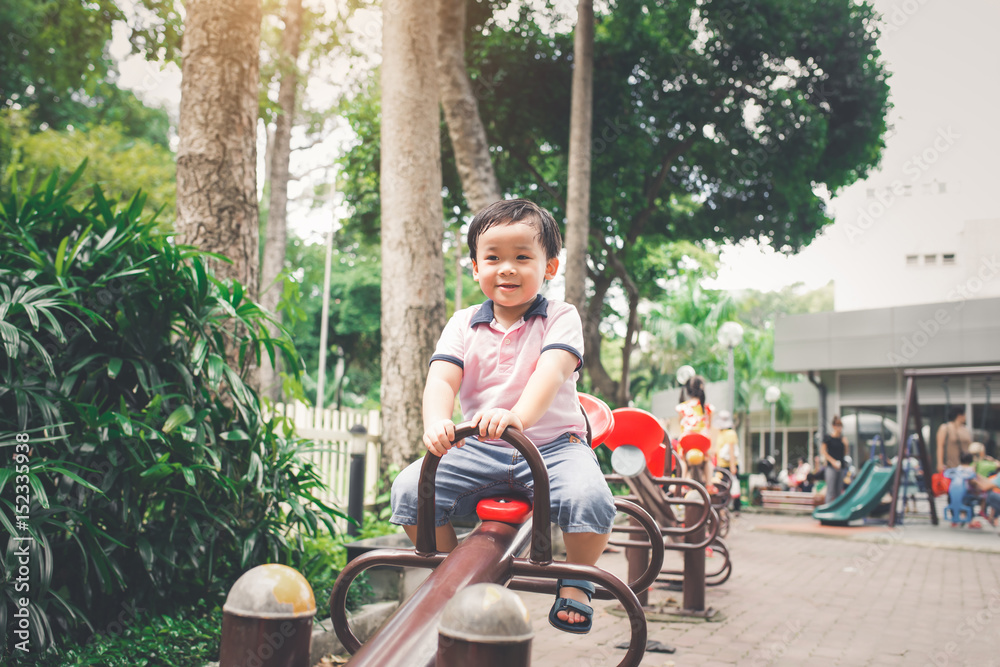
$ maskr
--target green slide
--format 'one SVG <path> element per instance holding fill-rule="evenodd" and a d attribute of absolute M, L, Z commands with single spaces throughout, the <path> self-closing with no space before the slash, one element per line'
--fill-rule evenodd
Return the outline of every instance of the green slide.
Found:
<path fill-rule="evenodd" d="M 832 502 L 818 507 L 813 512 L 813 517 L 825 525 L 845 525 L 854 520 L 864 518 L 880 505 L 883 497 L 890 490 L 895 466 L 876 466 L 873 458 L 864 464 L 844 493 Z"/>

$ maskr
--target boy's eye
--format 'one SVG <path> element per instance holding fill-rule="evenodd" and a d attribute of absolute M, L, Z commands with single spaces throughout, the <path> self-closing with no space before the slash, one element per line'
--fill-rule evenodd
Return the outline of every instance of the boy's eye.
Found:
<path fill-rule="evenodd" d="M 531 259 L 530 256 L 524 255 L 519 255 L 518 258 L 518 260 L 529 260 Z"/>
<path fill-rule="evenodd" d="M 497 256 L 493 255 L 489 255 L 484 258 L 488 261 L 495 261 L 499 258 Z"/>

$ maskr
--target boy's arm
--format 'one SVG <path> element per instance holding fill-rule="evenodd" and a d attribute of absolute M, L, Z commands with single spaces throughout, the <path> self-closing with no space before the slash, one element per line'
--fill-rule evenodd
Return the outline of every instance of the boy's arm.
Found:
<path fill-rule="evenodd" d="M 424 429 L 423 442 L 426 448 L 434 455 L 441 456 L 452 447 L 455 434 L 455 426 L 452 420 L 455 399 L 458 393 L 463 375 L 463 368 L 449 361 L 435 360 L 430 365 L 423 395 L 423 413 Z"/>
<path fill-rule="evenodd" d="M 511 410 L 497 408 L 478 411 L 471 421 L 479 426 L 480 435 L 494 439 L 499 437 L 508 426 L 522 431 L 536 424 L 549 409 L 560 387 L 573 376 L 579 363 L 579 358 L 566 350 L 553 348 L 542 353 L 517 402 Z"/>

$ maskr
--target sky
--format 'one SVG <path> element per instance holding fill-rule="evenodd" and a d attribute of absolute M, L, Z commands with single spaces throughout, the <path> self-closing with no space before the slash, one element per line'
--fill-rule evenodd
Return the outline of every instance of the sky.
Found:
<path fill-rule="evenodd" d="M 718 278 L 707 285 L 719 289 L 753 289 L 768 291 L 799 283 L 807 290 L 821 287 L 850 267 L 850 226 L 857 223 L 862 195 L 867 187 L 899 178 L 913 164 L 909 160 L 928 144 L 927 128 L 961 127 L 963 132 L 997 133 L 992 121 L 1000 104 L 996 83 L 1000 66 L 999 51 L 994 48 L 996 26 L 1000 26 L 1000 3 L 995 0 L 874 0 L 875 8 L 882 16 L 879 47 L 889 72 L 893 107 L 889 119 L 890 130 L 880 168 L 872 172 L 866 180 L 847 187 L 829 203 L 836 220 L 799 254 L 788 256 L 753 241 L 722 247 Z M 120 59 L 121 84 L 135 90 L 146 103 L 165 106 L 176 120 L 180 97 L 180 71 L 173 64 L 163 68 L 134 56 L 127 57 L 128 43 L 123 30 L 113 44 L 113 55 Z M 975 180 L 995 173 L 994 154 L 971 155 L 964 153 L 961 159 L 944 160 L 935 167 L 951 180 Z M 318 242 L 339 212 L 332 206 L 326 210 L 300 211 L 290 215 L 290 223 L 300 235 Z M 307 153 L 296 153 L 292 170 L 305 170 L 327 161 L 347 135 L 339 130 L 325 144 Z M 361 38 L 374 46 L 381 40 L 379 16 L 365 13 L 351 25 Z M 333 94 L 331 86 L 310 84 L 310 95 L 320 96 Z M 294 198 L 304 185 L 292 182 L 289 195 Z"/>

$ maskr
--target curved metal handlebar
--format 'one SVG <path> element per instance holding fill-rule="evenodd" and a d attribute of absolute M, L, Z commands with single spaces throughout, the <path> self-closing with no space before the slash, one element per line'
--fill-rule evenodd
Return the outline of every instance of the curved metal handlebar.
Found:
<path fill-rule="evenodd" d="M 338 576 L 329 598 L 330 620 L 337 636 L 346 650 L 352 655 L 363 645 L 350 628 L 347 613 L 347 595 L 350 587 L 356 577 L 369 568 L 377 566 L 413 567 L 436 568 L 448 554 L 439 553 L 428 556 L 416 554 L 411 550 L 382 549 L 361 554 L 345 566 Z"/>
<path fill-rule="evenodd" d="M 518 431 L 508 427 L 500 437 L 516 449 L 525 459 L 532 474 L 534 499 L 533 504 L 531 547 L 529 558 L 531 562 L 541 564 L 551 563 L 550 502 L 550 489 L 547 470 L 539 450 L 528 438 Z M 428 453 L 424 456 L 418 488 L 416 554 L 425 556 L 437 553 L 435 525 L 435 479 L 440 457 Z M 467 422 L 456 426 L 455 443 L 478 433 L 478 428 Z"/>

